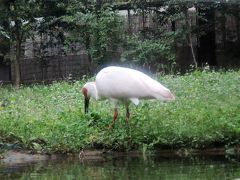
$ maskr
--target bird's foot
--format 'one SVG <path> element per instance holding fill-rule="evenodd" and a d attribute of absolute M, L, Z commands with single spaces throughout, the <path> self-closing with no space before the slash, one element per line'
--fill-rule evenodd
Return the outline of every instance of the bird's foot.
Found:
<path fill-rule="evenodd" d="M 114 123 L 113 123 L 108 126 L 108 130 L 112 130 L 114 126 Z"/>

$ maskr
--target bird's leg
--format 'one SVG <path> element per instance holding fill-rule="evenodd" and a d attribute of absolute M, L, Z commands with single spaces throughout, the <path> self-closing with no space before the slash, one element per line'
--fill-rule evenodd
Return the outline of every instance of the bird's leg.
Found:
<path fill-rule="evenodd" d="M 129 104 L 125 104 L 126 110 L 126 123 L 128 126 L 128 122 L 130 115 L 129 108 Z"/>
<path fill-rule="evenodd" d="M 114 113 L 113 120 L 109 127 L 111 129 L 114 125 L 118 115 L 118 109 L 116 108 L 114 108 Z"/>
<path fill-rule="evenodd" d="M 126 111 L 126 123 L 128 126 L 129 116 L 130 118 L 129 108 L 127 106 Z"/>

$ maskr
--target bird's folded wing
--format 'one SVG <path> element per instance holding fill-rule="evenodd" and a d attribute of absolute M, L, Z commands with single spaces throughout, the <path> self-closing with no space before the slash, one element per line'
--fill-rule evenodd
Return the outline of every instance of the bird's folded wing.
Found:
<path fill-rule="evenodd" d="M 130 100 L 133 104 L 138 105 L 139 103 L 139 99 L 137 98 L 130 98 Z"/>

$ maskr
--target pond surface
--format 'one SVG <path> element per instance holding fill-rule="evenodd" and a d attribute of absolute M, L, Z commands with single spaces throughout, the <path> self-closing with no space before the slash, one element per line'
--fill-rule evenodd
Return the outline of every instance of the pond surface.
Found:
<path fill-rule="evenodd" d="M 18 163 L 0 163 L 0 179 L 44 179 L 48 180 L 61 179 L 65 180 L 80 179 L 94 179 L 98 180 L 107 179 L 124 179 L 122 180 L 143 179 L 151 180 L 158 179 L 168 179 L 172 180 L 191 179 L 235 179 L 240 178 L 240 164 L 237 158 L 227 158 L 223 156 L 199 156 L 201 155 L 190 157 L 166 156 L 159 155 L 149 156 L 144 156 L 140 154 L 125 155 L 121 154 L 115 154 L 113 155 L 108 155 L 84 158 L 80 159 L 77 157 L 68 158 L 64 156 L 49 160 L 42 159 L 38 161 L 22 163 L 18 162 Z"/>

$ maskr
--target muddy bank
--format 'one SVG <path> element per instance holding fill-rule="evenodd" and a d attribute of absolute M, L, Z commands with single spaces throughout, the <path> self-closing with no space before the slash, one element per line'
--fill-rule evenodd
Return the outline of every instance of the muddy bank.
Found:
<path fill-rule="evenodd" d="M 33 163 L 41 161 L 49 161 L 61 159 L 73 159 L 77 160 L 78 159 L 82 161 L 106 161 L 107 157 L 109 156 L 113 157 L 114 156 L 122 157 L 120 156 L 146 156 L 150 155 L 168 157 L 174 157 L 199 156 L 203 155 L 206 156 L 220 156 L 229 155 L 240 156 L 240 149 L 234 148 L 236 149 L 230 149 L 226 150 L 225 148 L 209 148 L 207 149 L 180 149 L 172 150 L 174 149 L 162 150 L 156 150 L 158 151 L 144 153 L 139 151 L 135 151 L 121 152 L 106 150 L 97 150 L 93 149 L 83 150 L 78 153 L 52 154 L 30 153 L 28 151 L 20 150 L 7 150 L 3 151 L 0 155 L 0 165 L 8 165 L 24 163 Z"/>
<path fill-rule="evenodd" d="M 0 154 L 0 164 L 4 165 L 8 165 L 26 163 L 33 163 L 41 161 L 48 161 L 62 159 L 77 159 L 89 161 L 95 160 L 93 161 L 102 161 L 104 160 L 103 153 L 104 155 L 103 151 L 94 150 L 90 150 L 82 151 L 79 153 L 72 154 L 68 153 L 69 154 L 53 154 L 29 153 L 28 151 L 18 150 L 8 150 Z"/>
<path fill-rule="evenodd" d="M 5 164 L 8 165 L 12 164 L 27 163 L 32 163 L 40 161 L 49 160 L 47 159 L 52 159 L 51 156 L 47 155 L 37 154 L 32 154 L 22 151 L 9 150 L 1 154 L 1 161 L 0 159 L 1 164 Z"/>

